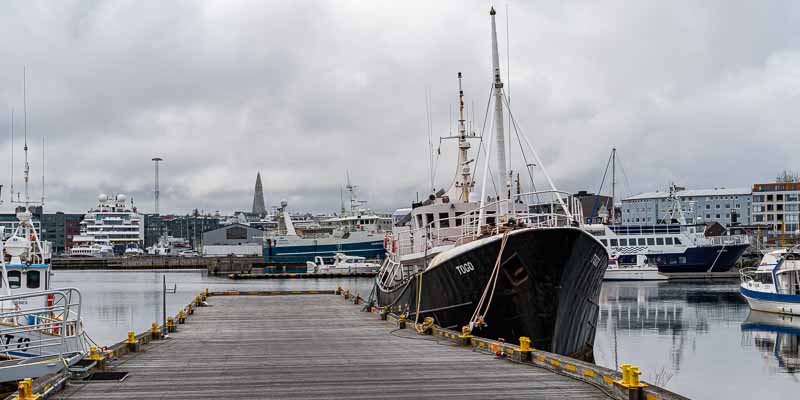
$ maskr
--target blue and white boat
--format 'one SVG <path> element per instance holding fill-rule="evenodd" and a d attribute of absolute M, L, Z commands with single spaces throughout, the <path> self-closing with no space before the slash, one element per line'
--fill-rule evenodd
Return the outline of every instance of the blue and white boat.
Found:
<path fill-rule="evenodd" d="M 670 196 L 674 207 L 666 213 L 662 224 L 648 225 L 615 225 L 595 224 L 585 225 L 584 229 L 596 237 L 607 249 L 609 253 L 616 254 L 620 265 L 636 265 L 638 257 L 645 256 L 649 264 L 657 266 L 659 273 L 709 273 L 729 271 L 736 263 L 750 245 L 751 239 L 749 235 L 728 235 L 716 236 L 709 234 L 707 226 L 703 224 L 687 224 L 683 216 L 679 200 L 674 196 L 674 189 Z"/>
<path fill-rule="evenodd" d="M 266 236 L 263 251 L 265 262 L 269 264 L 282 264 L 299 265 L 296 269 L 286 269 L 285 272 L 306 272 L 306 262 L 314 261 L 316 257 L 333 258 L 337 253 L 362 257 L 368 260 L 382 260 L 385 256 L 385 244 L 386 232 L 391 230 L 392 216 L 378 214 L 362 207 L 364 202 L 356 199 L 355 192 L 356 186 L 348 183 L 347 187 L 350 193 L 350 209 L 346 210 L 343 205 L 341 216 L 321 220 L 318 227 L 309 227 L 296 229 L 291 217 L 287 211 L 288 202 L 282 201 L 278 211 L 278 222 L 279 228 L 278 233 Z"/>
<path fill-rule="evenodd" d="M 795 248 L 778 250 L 765 254 L 758 267 L 740 270 L 741 281 L 740 292 L 747 301 L 752 310 L 800 316 L 800 246 Z"/>

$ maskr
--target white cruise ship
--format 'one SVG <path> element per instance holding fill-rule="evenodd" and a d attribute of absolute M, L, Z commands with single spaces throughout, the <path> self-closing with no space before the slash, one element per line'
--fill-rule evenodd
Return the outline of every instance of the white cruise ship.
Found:
<path fill-rule="evenodd" d="M 122 255 L 130 244 L 135 244 L 141 248 L 144 241 L 144 218 L 128 200 L 126 196 L 121 194 L 111 197 L 101 193 L 98 197 L 98 205 L 86 214 L 80 224 L 80 236 L 75 237 L 74 241 L 80 244 L 69 251 L 72 256 L 94 256 L 86 253 L 86 247 L 103 248 L 112 248 L 114 254 Z"/>

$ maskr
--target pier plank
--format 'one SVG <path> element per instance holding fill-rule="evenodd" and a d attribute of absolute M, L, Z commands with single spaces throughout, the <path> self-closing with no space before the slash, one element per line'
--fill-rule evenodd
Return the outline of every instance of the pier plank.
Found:
<path fill-rule="evenodd" d="M 520 365 L 463 348 L 459 348 L 440 338 L 418 335 L 412 330 L 397 330 L 392 323 L 378 320 L 375 314 L 358 312 L 361 308 L 332 295 L 305 295 L 301 296 L 237 296 L 209 298 L 210 307 L 201 307 L 168 339 L 156 342 L 144 352 L 114 362 L 114 370 L 130 372 L 130 376 L 122 382 L 73 383 L 55 398 L 72 399 L 191 399 L 209 398 L 262 399 L 268 398 L 291 399 L 329 398 L 367 399 L 441 398 L 484 399 L 496 398 L 557 399 L 598 399 L 607 397 L 602 391 L 590 385 L 529 365 Z"/>

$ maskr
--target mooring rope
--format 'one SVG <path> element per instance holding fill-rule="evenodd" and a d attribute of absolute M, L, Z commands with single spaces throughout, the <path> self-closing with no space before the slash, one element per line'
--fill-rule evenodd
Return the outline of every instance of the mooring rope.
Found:
<path fill-rule="evenodd" d="M 479 302 L 469 322 L 470 329 L 478 325 L 485 325 L 485 317 L 488 313 L 492 301 L 496 286 L 497 280 L 499 276 L 499 268 L 501 264 L 502 256 L 506 245 L 510 230 L 505 232 L 504 232 L 495 265 Z M 488 302 L 486 304 L 486 309 L 481 313 L 487 294 L 489 294 Z M 491 286 L 491 292 L 488 291 Z"/>

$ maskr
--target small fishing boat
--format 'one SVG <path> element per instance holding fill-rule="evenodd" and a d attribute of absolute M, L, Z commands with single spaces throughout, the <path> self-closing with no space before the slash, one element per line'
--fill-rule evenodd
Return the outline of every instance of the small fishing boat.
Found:
<path fill-rule="evenodd" d="M 313 262 L 307 262 L 308 273 L 376 273 L 382 265 L 367 261 L 365 257 L 347 255 L 340 253 L 336 253 L 331 264 L 326 264 L 324 258 L 320 256 L 316 256 Z"/>
<path fill-rule="evenodd" d="M 33 378 L 57 372 L 78 362 L 85 354 L 88 347 L 80 316 L 81 296 L 77 289 L 71 288 L 51 290 L 49 252 L 40 240 L 32 224 L 30 211 L 26 208 L 16 214 L 20 225 L 5 242 L 0 242 L 0 264 L 2 276 L 1 283 L 6 292 L 0 299 L 0 338 L 4 338 L 0 346 L 0 382 L 12 382 L 27 378 Z"/>
<path fill-rule="evenodd" d="M 667 280 L 667 276 L 660 274 L 657 265 L 650 263 L 647 256 L 639 254 L 635 257 L 636 263 L 622 263 L 619 256 L 614 254 L 609 257 L 609 265 L 605 272 L 603 279 L 605 281 L 616 281 L 625 280 L 636 281 Z"/>
<path fill-rule="evenodd" d="M 764 255 L 758 267 L 743 269 L 740 272 L 741 283 L 740 292 L 747 301 L 752 310 L 800 316 L 800 246 L 789 249 L 783 249 L 770 252 Z"/>
<path fill-rule="evenodd" d="M 0 290 L 4 291 L 0 298 L 0 383 L 10 383 L 27 378 L 35 378 L 62 371 L 80 361 L 87 352 L 88 345 L 81 318 L 81 293 L 75 288 L 51 289 L 51 268 L 49 262 L 51 254 L 49 243 L 41 241 L 32 221 L 31 205 L 35 205 L 29 197 L 29 177 L 27 134 L 25 143 L 24 200 L 11 202 L 19 204 L 16 208 L 17 226 L 6 239 L 5 227 L 0 227 Z M 36 205 L 43 205 L 44 195 L 41 202 Z"/>

